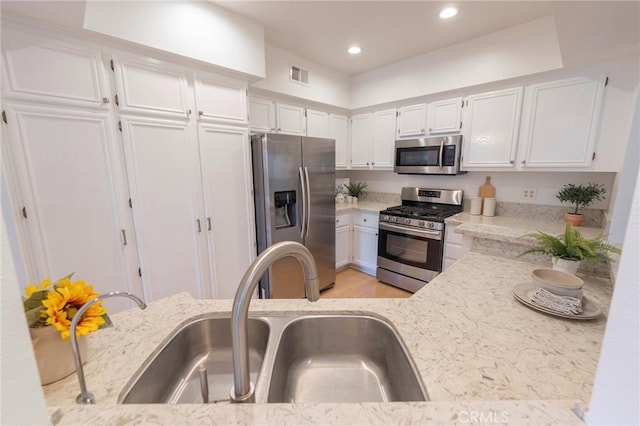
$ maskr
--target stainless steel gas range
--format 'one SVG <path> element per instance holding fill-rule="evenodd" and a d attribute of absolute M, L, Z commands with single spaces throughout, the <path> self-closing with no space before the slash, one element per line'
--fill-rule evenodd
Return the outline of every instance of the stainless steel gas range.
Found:
<path fill-rule="evenodd" d="M 403 187 L 401 194 L 402 204 L 380 212 L 377 267 L 376 279 L 412 292 L 416 292 L 439 274 L 442 270 L 445 228 L 444 219 L 462 211 L 463 191 L 425 188 Z"/>

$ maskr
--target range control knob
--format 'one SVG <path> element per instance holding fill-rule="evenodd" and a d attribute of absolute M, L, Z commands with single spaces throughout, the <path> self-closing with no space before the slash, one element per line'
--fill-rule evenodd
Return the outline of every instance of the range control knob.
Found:
<path fill-rule="evenodd" d="M 428 222 L 427 225 L 428 228 L 432 228 L 434 227 L 434 223 L 432 222 Z"/>
<path fill-rule="evenodd" d="M 393 216 L 391 217 L 390 218 L 390 222 L 397 222 L 397 217 Z"/>
<path fill-rule="evenodd" d="M 419 221 L 418 224 L 418 226 L 423 227 L 425 226 L 425 222 L 423 221 Z"/>
<path fill-rule="evenodd" d="M 411 219 L 406 218 L 404 221 L 405 224 L 410 225 L 411 223 Z"/>
<path fill-rule="evenodd" d="M 382 215 L 382 221 L 389 221 L 389 216 L 387 215 Z"/>

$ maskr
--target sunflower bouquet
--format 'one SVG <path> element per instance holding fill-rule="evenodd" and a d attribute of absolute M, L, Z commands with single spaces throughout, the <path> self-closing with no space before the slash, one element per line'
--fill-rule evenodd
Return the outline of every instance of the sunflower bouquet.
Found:
<path fill-rule="evenodd" d="M 34 328 L 52 326 L 61 333 L 61 338 L 67 340 L 70 336 L 70 328 L 72 319 L 82 306 L 99 295 L 95 293 L 92 286 L 81 280 L 71 282 L 71 274 L 54 282 L 48 279 L 43 280 L 39 285 L 30 285 L 25 288 L 26 297 L 23 301 L 24 308 L 29 327 Z M 76 326 L 76 336 L 86 335 L 101 328 L 111 326 L 111 322 L 101 301 L 90 306 Z"/>

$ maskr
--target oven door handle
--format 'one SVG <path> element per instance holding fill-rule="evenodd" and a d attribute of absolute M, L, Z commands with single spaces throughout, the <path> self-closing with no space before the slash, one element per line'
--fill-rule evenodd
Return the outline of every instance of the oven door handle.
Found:
<path fill-rule="evenodd" d="M 379 225 L 379 230 L 393 231 L 409 235 L 431 239 L 438 240 L 442 240 L 442 231 L 436 231 L 412 229 L 404 227 L 381 222 Z"/>

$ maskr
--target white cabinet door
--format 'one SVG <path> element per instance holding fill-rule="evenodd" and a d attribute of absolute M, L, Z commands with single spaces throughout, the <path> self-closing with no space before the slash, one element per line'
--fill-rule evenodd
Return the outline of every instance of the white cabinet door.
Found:
<path fill-rule="evenodd" d="M 255 257 L 256 249 L 254 245 L 254 210 L 252 196 L 252 176 L 248 130 L 240 128 L 214 126 L 201 124 L 198 129 L 205 211 L 204 228 L 208 237 L 209 261 L 211 268 L 214 298 L 233 299 L 242 276 Z"/>
<path fill-rule="evenodd" d="M 203 121 L 210 121 L 244 126 L 248 124 L 247 101 L 246 97 L 247 89 L 247 83 L 242 81 L 224 78 L 217 76 L 211 76 L 198 73 L 195 77 L 195 92 L 196 106 L 198 113 L 198 120 Z"/>
<path fill-rule="evenodd" d="M 396 122 L 396 109 L 379 111 L 374 114 L 373 157 L 372 166 L 376 169 L 393 169 Z"/>
<path fill-rule="evenodd" d="M 110 96 L 105 83 L 104 67 L 100 55 L 100 50 L 87 45 L 51 39 L 46 39 L 16 30 L 7 30 L 3 29 L 2 49 L 3 59 L 3 98 L 10 99 L 28 100 L 52 104 L 106 109 Z"/>
<path fill-rule="evenodd" d="M 335 251 L 336 261 L 336 268 L 343 268 L 351 263 L 351 214 L 348 213 L 336 214 L 336 225 L 335 229 L 336 237 L 336 247 Z"/>
<path fill-rule="evenodd" d="M 460 131 L 461 126 L 462 98 L 459 97 L 430 103 L 428 104 L 427 115 L 427 130 L 428 134 L 454 133 Z"/>
<path fill-rule="evenodd" d="M 502 169 L 515 167 L 515 161 L 523 91 L 521 87 L 514 88 L 469 96 L 465 102 L 462 135 L 463 133 L 463 169 Z"/>
<path fill-rule="evenodd" d="M 142 296 L 141 287 L 134 277 L 137 266 L 130 263 L 135 260 L 135 245 L 130 244 L 133 238 L 132 221 L 128 215 L 122 177 L 117 178 L 113 173 L 124 172 L 117 167 L 119 152 L 113 150 L 113 123 L 104 112 L 93 114 L 55 108 L 13 107 L 5 105 L 8 121 L 8 140 L 3 141 L 3 153 L 11 158 L 11 168 L 15 173 L 19 201 L 24 202 L 23 223 L 30 252 L 34 263 L 29 269 L 31 283 L 39 283 L 43 278 L 59 279 L 75 271 L 73 280 L 84 280 L 93 285 L 97 292 L 129 291 Z M 129 245 L 124 238 L 125 234 L 129 237 Z M 118 304 L 121 309 L 127 304 Z"/>
<path fill-rule="evenodd" d="M 373 140 L 374 134 L 373 115 L 369 113 L 351 117 L 351 169 L 369 169 L 373 160 Z"/>
<path fill-rule="evenodd" d="M 348 138 L 348 126 L 347 117 L 345 116 L 334 114 L 330 114 L 330 138 L 335 139 L 336 165 L 336 169 L 345 169 L 349 167 L 350 150 Z"/>
<path fill-rule="evenodd" d="M 275 131 L 275 111 L 273 102 L 265 99 L 250 97 L 248 98 L 249 110 L 249 121 L 251 132 L 260 133 L 264 132 L 267 133 Z"/>
<path fill-rule="evenodd" d="M 168 64 L 137 56 L 118 55 L 113 57 L 117 101 L 119 112 L 127 114 L 140 114 L 149 116 L 168 117 L 183 119 L 190 114 L 188 79 L 186 73 Z"/>
<path fill-rule="evenodd" d="M 277 117 L 277 132 L 279 133 L 299 135 L 306 135 L 304 108 L 280 103 L 276 103 Z"/>
<path fill-rule="evenodd" d="M 549 167 L 566 169 L 591 167 L 604 90 L 604 77 L 595 78 L 577 77 L 568 79 L 532 85 L 526 88 L 523 118 L 523 128 L 521 168 L 536 168 Z"/>
<path fill-rule="evenodd" d="M 399 108 L 398 113 L 398 119 L 397 136 L 400 138 L 421 136 L 425 135 L 426 125 L 426 104 L 418 104 L 416 105 L 407 106 Z"/>
<path fill-rule="evenodd" d="M 311 109 L 306 109 L 306 135 L 311 137 L 330 138 L 330 125 L 329 114 L 325 112 Z"/>
<path fill-rule="evenodd" d="M 374 229 L 357 225 L 354 225 L 353 252 L 354 262 L 362 271 L 372 275 L 376 275 L 377 259 L 377 252 L 378 236 L 377 229 Z"/>
<path fill-rule="evenodd" d="M 129 181 L 143 283 L 148 302 L 186 291 L 196 298 L 211 298 L 206 261 L 206 245 L 204 217 L 199 214 L 202 210 L 202 194 L 197 151 L 196 136 L 187 123 L 179 121 L 122 118 L 123 136 Z"/>

